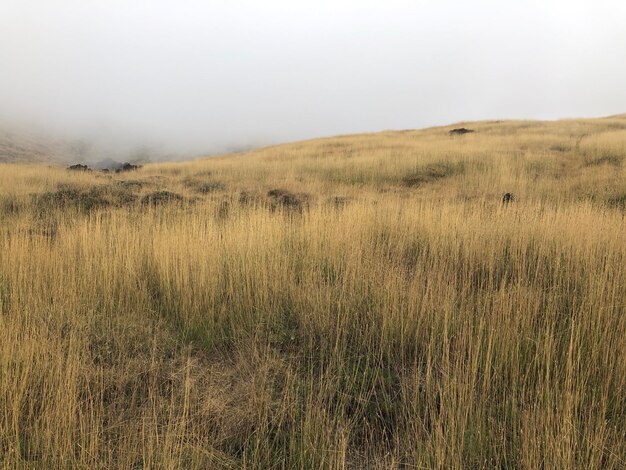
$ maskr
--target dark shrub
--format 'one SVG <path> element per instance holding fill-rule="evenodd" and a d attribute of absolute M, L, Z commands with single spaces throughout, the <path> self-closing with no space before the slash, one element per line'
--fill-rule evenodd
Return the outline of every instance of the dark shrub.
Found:
<path fill-rule="evenodd" d="M 216 210 L 216 216 L 218 220 L 222 220 L 227 219 L 230 213 L 230 202 L 227 200 L 223 200 L 225 201 L 221 201 Z"/>
<path fill-rule="evenodd" d="M 7 197 L 0 199 L 0 215 L 8 215 L 15 214 L 19 213 L 22 208 L 22 205 L 16 196 L 7 196 Z"/>
<path fill-rule="evenodd" d="M 439 162 L 420 167 L 402 179 L 404 185 L 410 187 L 416 187 L 464 172 L 464 167 L 462 163 L 449 163 Z"/>
<path fill-rule="evenodd" d="M 133 180 L 128 180 L 124 181 L 119 181 L 118 183 L 122 188 L 130 190 L 139 190 L 144 187 L 145 183 L 143 181 Z"/>
<path fill-rule="evenodd" d="M 456 128 L 449 131 L 449 135 L 462 135 L 475 132 L 474 130 L 462 127 L 460 128 Z"/>
<path fill-rule="evenodd" d="M 596 158 L 589 160 L 584 164 L 587 166 L 594 166 L 609 165 L 617 167 L 620 167 L 625 157 L 622 155 L 606 152 Z"/>
<path fill-rule="evenodd" d="M 507 204 L 514 202 L 516 199 L 513 193 L 507 192 L 502 197 L 502 203 L 506 205 Z"/>
<path fill-rule="evenodd" d="M 308 208 L 309 202 L 309 195 L 305 193 L 299 193 L 295 194 L 283 189 L 272 189 L 267 194 L 270 199 L 270 208 L 272 211 L 280 209 L 287 211 L 293 211 L 302 213 L 304 209 Z"/>
<path fill-rule="evenodd" d="M 38 196 L 36 201 L 36 205 L 39 210 L 44 211 L 74 207 L 82 210 L 87 211 L 108 206 L 109 202 L 103 195 L 101 190 L 97 188 L 91 188 L 87 190 L 82 190 L 71 187 L 61 187 L 55 191 L 44 193 Z"/>
<path fill-rule="evenodd" d="M 180 203 L 185 201 L 185 199 L 182 195 L 168 191 L 158 191 L 145 195 L 141 200 L 142 204 L 147 205 L 151 205 L 155 206 L 167 204 L 172 203 Z"/>
<path fill-rule="evenodd" d="M 186 186 L 196 192 L 203 194 L 207 194 L 215 192 L 225 191 L 227 186 L 223 183 L 218 181 L 202 181 L 191 179 L 189 179 L 184 182 Z"/>
<path fill-rule="evenodd" d="M 623 194 L 619 195 L 618 195 L 608 198 L 606 203 L 608 207 L 613 208 L 624 210 L 626 210 L 626 193 Z"/>
<path fill-rule="evenodd" d="M 110 206 L 118 207 L 131 204 L 136 201 L 137 196 L 125 188 L 103 185 L 86 188 L 81 188 L 70 186 L 61 186 L 55 191 L 45 193 L 35 196 L 35 205 L 40 212 L 43 212 L 55 209 L 63 209 L 73 207 L 83 211 L 89 211 Z"/>
<path fill-rule="evenodd" d="M 242 191 L 239 195 L 238 201 L 240 205 L 244 206 L 253 205 L 258 205 L 261 201 L 261 195 L 255 192 L 251 191 Z"/>
<path fill-rule="evenodd" d="M 329 199 L 328 202 L 337 209 L 341 209 L 347 206 L 352 200 L 351 198 L 344 196 L 334 196 Z"/>
<path fill-rule="evenodd" d="M 126 162 L 116 169 L 115 170 L 116 173 L 124 172 L 133 171 L 140 169 L 141 167 L 140 165 L 136 165 Z"/>
<path fill-rule="evenodd" d="M 79 164 L 73 164 L 75 165 L 71 165 L 66 169 L 73 171 L 91 171 L 91 170 L 87 165 Z"/>

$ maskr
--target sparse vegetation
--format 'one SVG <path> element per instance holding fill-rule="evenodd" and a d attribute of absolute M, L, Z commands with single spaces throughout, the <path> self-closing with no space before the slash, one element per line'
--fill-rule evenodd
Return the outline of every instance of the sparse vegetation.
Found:
<path fill-rule="evenodd" d="M 433 182 L 462 172 L 464 167 L 462 163 L 437 162 L 432 164 L 421 166 L 402 179 L 406 186 L 417 187 L 427 183 Z"/>
<path fill-rule="evenodd" d="M 597 165 L 610 165 L 620 167 L 626 155 L 620 154 L 620 155 L 607 152 L 592 159 L 585 163 L 590 166 Z"/>
<path fill-rule="evenodd" d="M 184 181 L 185 185 L 192 190 L 201 194 L 207 194 L 215 192 L 222 192 L 227 190 L 226 185 L 218 181 L 206 181 L 193 178 L 189 178 Z"/>
<path fill-rule="evenodd" d="M 624 468 L 626 461 L 626 205 L 626 166 L 612 161 L 588 164 L 606 155 L 624 156 L 626 117 L 584 121 L 472 123 L 474 135 L 456 139 L 439 129 L 340 137 L 267 148 L 239 155 L 175 164 L 147 165 L 130 173 L 68 172 L 62 167 L 0 165 L 0 468 Z M 514 203 L 502 204 L 505 193 L 515 194 Z M 202 192 L 202 183 L 220 186 Z"/>
<path fill-rule="evenodd" d="M 297 212 L 302 213 L 304 209 L 309 208 L 310 196 L 305 193 L 293 193 L 284 189 L 273 189 L 268 192 L 267 196 L 269 197 L 270 202 L 269 206 L 273 211 L 278 210 L 282 210 L 290 212 Z"/>
<path fill-rule="evenodd" d="M 124 185 L 114 186 L 101 184 L 85 187 L 61 184 L 56 190 L 47 192 L 34 196 L 33 203 L 39 213 L 49 212 L 58 209 L 77 208 L 84 211 L 89 211 L 102 208 L 109 206 L 121 206 L 131 204 L 136 200 L 136 196 Z"/>
<path fill-rule="evenodd" d="M 171 203 L 179 203 L 185 201 L 185 198 L 180 194 L 165 190 L 160 190 L 144 195 L 141 200 L 142 204 L 146 204 L 156 206 Z"/>

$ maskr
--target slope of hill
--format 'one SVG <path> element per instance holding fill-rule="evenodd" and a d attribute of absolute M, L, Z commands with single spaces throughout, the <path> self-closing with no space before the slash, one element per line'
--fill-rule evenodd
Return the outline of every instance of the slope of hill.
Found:
<path fill-rule="evenodd" d="M 372 190 L 407 195 L 413 198 L 483 201 L 497 201 L 504 192 L 512 192 L 526 200 L 600 201 L 625 193 L 624 176 L 626 157 L 626 115 L 613 118 L 552 121 L 490 121 L 458 124 L 421 130 L 392 131 L 369 134 L 343 136 L 279 145 L 239 154 L 175 164 L 164 164 L 146 167 L 145 175 L 177 175 L 179 180 L 190 179 L 203 180 L 198 174 L 208 174 L 234 191 L 267 191 L 278 185 L 293 191 L 305 191 L 315 194 L 326 192 L 352 195 L 365 194 Z M 449 131 L 460 127 L 472 128 L 473 133 L 458 136 L 450 135 Z"/>
<path fill-rule="evenodd" d="M 0 128 L 0 163 L 44 163 L 57 164 L 66 163 L 80 155 L 80 144 L 57 140 L 39 134 L 4 128 Z"/>
<path fill-rule="evenodd" d="M 128 173 L 80 172 L 35 165 L 0 165 L 0 468 L 624 468 L 626 405 L 626 117 L 548 122 L 487 121 L 443 127 L 318 139 L 184 163 L 152 164 Z M 463 127 L 475 132 L 450 135 L 450 129 Z"/>

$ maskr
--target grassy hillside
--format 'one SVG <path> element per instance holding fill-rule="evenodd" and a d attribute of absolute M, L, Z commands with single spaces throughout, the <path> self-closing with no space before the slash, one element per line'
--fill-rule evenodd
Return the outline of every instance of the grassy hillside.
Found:
<path fill-rule="evenodd" d="M 26 132 L 20 129 L 14 129 L 6 126 L 0 121 L 0 164 L 7 163 L 12 163 L 25 164 L 23 163 L 58 164 L 70 161 L 77 158 L 84 158 L 84 154 L 88 146 L 86 142 L 74 142 L 58 139 L 54 139 L 40 133 L 32 132 Z"/>
<path fill-rule="evenodd" d="M 626 457 L 626 116 L 594 120 L 461 123 L 476 132 L 461 136 L 447 135 L 451 127 L 339 137 L 277 146 L 241 154 L 177 164 L 149 165 L 133 173 L 108 174 L 32 166 L 0 165 L 0 468 L 481 468 L 625 468 Z M 506 191 L 516 195 L 513 203 L 500 202 Z"/>

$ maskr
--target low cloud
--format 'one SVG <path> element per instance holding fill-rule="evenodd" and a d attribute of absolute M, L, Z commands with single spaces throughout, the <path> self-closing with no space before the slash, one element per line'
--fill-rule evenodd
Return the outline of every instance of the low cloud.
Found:
<path fill-rule="evenodd" d="M 258 2 L 244 1 L 186 2 L 137 0 L 133 2 L 52 1 L 46 2 L 7 0 L 0 7 L 0 118 L 7 123 L 27 123 L 44 131 L 86 141 L 103 153 L 129 153 L 150 148 L 156 158 L 178 158 L 326 135 L 434 125 L 463 120 L 493 118 L 548 118 L 609 115 L 626 111 L 626 66 L 622 57 L 626 40 L 626 7 L 618 0 L 595 3 L 570 1 L 505 3 L 492 1 L 464 2 L 331 2 Z"/>

